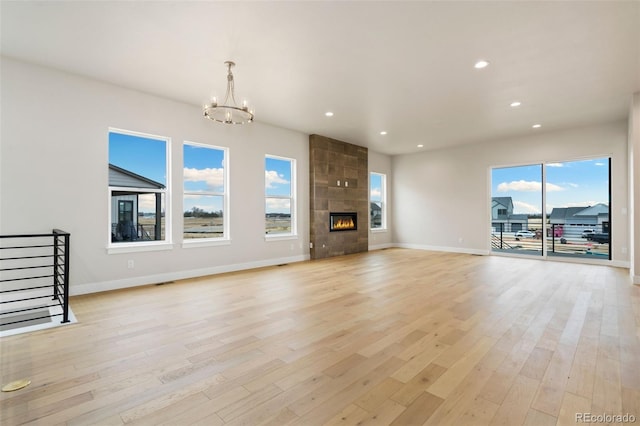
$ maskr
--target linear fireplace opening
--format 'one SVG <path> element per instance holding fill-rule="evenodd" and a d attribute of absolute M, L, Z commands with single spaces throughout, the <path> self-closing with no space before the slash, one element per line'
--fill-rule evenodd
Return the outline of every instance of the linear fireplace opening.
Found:
<path fill-rule="evenodd" d="M 357 230 L 357 212 L 330 212 L 330 219 L 329 228 L 330 232 L 344 231 L 348 231 Z"/>

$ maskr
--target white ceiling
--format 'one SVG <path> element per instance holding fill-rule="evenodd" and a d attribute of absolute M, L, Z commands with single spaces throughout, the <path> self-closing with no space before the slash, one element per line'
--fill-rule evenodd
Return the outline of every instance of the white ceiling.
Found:
<path fill-rule="evenodd" d="M 212 95 L 224 96 L 226 77 L 225 60 L 235 60 L 236 97 L 247 98 L 256 111 L 256 121 L 343 140 L 389 154 L 418 152 L 418 143 L 428 149 L 524 135 L 627 118 L 631 95 L 640 90 L 640 1 L 576 2 L 396 2 L 252 2 L 174 1 L 155 2 L 1 1 L 1 54 L 200 106 Z M 491 61 L 488 68 L 477 71 L 472 65 L 479 59 Z M 523 103 L 518 109 L 508 106 L 515 99 Z M 336 113 L 332 118 L 325 117 L 326 110 Z M 531 129 L 534 123 L 543 124 L 540 129 Z"/>

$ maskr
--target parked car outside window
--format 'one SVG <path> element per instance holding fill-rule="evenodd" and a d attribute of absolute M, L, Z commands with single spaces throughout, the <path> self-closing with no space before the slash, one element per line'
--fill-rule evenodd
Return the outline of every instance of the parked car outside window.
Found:
<path fill-rule="evenodd" d="M 530 231 L 522 230 L 521 231 L 517 231 L 515 234 L 515 237 L 518 238 L 522 237 L 523 238 L 533 238 L 535 237 L 535 233 Z"/>
<path fill-rule="evenodd" d="M 596 242 L 602 244 L 606 243 L 610 243 L 610 238 L 608 233 L 594 233 L 587 236 L 587 240 L 590 241 Z"/>
<path fill-rule="evenodd" d="M 596 232 L 592 229 L 584 229 L 581 235 L 582 238 L 587 238 Z"/>

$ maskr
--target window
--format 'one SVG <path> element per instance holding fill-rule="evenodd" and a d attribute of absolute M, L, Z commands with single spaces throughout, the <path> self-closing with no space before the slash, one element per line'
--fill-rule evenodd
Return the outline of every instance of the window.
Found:
<path fill-rule="evenodd" d="M 296 235 L 295 216 L 295 160 L 287 158 L 271 156 L 266 156 L 265 161 L 265 234 L 269 236 L 276 235 Z"/>
<path fill-rule="evenodd" d="M 168 151 L 169 139 L 140 133 L 110 129 L 109 134 L 109 180 L 108 184 L 110 199 L 109 227 L 111 244 L 132 243 L 147 243 L 155 241 L 168 241 L 167 223 L 169 223 L 167 215 L 168 189 Z"/>
<path fill-rule="evenodd" d="M 370 228 L 373 230 L 379 230 L 386 229 L 386 175 L 373 172 L 370 175 Z"/>
<path fill-rule="evenodd" d="M 125 220 L 133 221 L 133 201 L 125 200 L 118 200 L 118 222 L 127 221 Z"/>
<path fill-rule="evenodd" d="M 187 142 L 183 146 L 183 226 L 183 240 L 201 239 L 228 239 L 228 215 L 226 162 L 228 157 L 226 148 L 215 147 Z"/>

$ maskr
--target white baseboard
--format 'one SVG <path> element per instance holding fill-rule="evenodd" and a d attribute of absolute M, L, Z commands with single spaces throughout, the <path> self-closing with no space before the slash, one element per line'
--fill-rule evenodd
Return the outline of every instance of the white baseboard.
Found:
<path fill-rule="evenodd" d="M 370 251 L 396 247 L 396 245 L 392 243 L 383 243 L 385 244 L 369 245 L 368 250 Z"/>
<path fill-rule="evenodd" d="M 392 245 L 395 247 L 422 250 L 436 251 L 458 253 L 464 254 L 481 255 L 488 255 L 491 253 L 487 250 L 483 250 L 457 247 L 435 246 L 415 244 L 399 243 Z"/>
<path fill-rule="evenodd" d="M 73 296 L 121 289 L 185 279 L 238 271 L 278 265 L 303 261 L 310 259 L 309 254 L 289 257 L 263 260 L 236 264 L 218 266 L 193 270 L 171 272 L 159 274 L 93 283 L 69 287 L 70 295 Z"/>
<path fill-rule="evenodd" d="M 611 261 L 610 262 L 610 266 L 628 269 L 629 267 L 630 269 L 630 262 L 628 261 L 619 261 L 613 260 Z"/>

